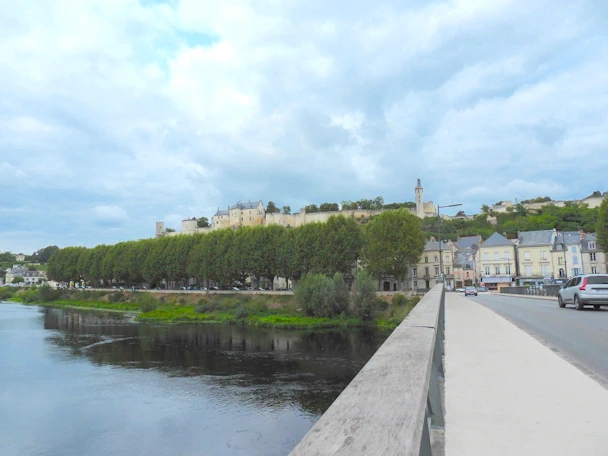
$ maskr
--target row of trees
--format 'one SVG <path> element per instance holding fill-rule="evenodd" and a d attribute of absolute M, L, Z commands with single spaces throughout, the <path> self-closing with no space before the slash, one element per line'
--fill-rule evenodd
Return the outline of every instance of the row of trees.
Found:
<path fill-rule="evenodd" d="M 362 260 L 368 270 L 377 277 L 386 276 L 405 277 L 408 264 L 417 262 L 421 255 L 425 241 L 421 221 L 406 209 L 381 213 L 363 228 L 353 217 L 333 216 L 325 223 L 313 223 L 294 228 L 285 228 L 277 225 L 218 230 L 205 234 L 176 236 L 125 242 L 114 245 L 100 245 L 94 248 L 70 247 L 57 251 L 50 260 L 48 273 L 50 279 L 60 281 L 84 280 L 90 283 L 114 281 L 131 285 L 147 282 L 153 287 L 162 282 L 184 282 L 193 277 L 200 283 L 211 283 L 230 285 L 237 281 L 244 282 L 246 277 L 265 278 L 272 283 L 277 275 L 296 282 L 309 273 L 333 274 L 340 273 L 349 278 L 358 260 Z"/>
<path fill-rule="evenodd" d="M 415 202 L 406 202 L 385 204 L 382 196 L 379 196 L 373 199 L 361 199 L 357 201 L 353 201 L 347 200 L 343 201 L 339 204 L 334 202 L 326 202 L 319 205 L 315 204 L 306 205 L 304 209 L 307 213 L 326 212 L 338 212 L 344 210 L 375 210 L 388 209 L 415 208 Z M 282 213 L 287 214 L 291 213 L 291 206 L 283 206 L 282 210 L 278 208 L 273 201 L 269 201 L 266 210 L 267 213 Z"/>

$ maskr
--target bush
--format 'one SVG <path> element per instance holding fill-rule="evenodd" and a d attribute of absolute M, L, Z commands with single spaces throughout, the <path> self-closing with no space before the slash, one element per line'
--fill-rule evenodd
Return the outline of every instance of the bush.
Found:
<path fill-rule="evenodd" d="M 389 303 L 388 302 L 378 297 L 377 296 L 375 306 L 375 310 L 382 311 L 386 311 L 389 305 Z"/>
<path fill-rule="evenodd" d="M 249 315 L 249 310 L 246 305 L 241 304 L 235 311 L 234 314 L 235 318 L 240 319 L 244 319 L 248 317 Z"/>
<path fill-rule="evenodd" d="M 356 276 L 355 281 L 355 289 L 352 295 L 352 313 L 363 320 L 370 320 L 372 317 L 372 313 L 376 299 L 376 282 L 367 271 L 359 271 Z"/>
<path fill-rule="evenodd" d="M 123 292 L 111 292 L 108 297 L 108 301 L 111 303 L 120 303 L 125 301 L 126 300 L 125 295 Z"/>
<path fill-rule="evenodd" d="M 209 313 L 221 310 L 222 308 L 221 302 L 219 296 L 216 295 L 208 302 L 203 299 L 199 300 L 199 304 L 195 310 L 198 313 Z"/>
<path fill-rule="evenodd" d="M 52 289 L 51 287 L 45 285 L 38 289 L 41 302 L 49 302 L 57 300 L 61 298 L 62 294 L 61 290 Z"/>
<path fill-rule="evenodd" d="M 348 287 L 341 274 L 337 273 L 331 278 L 321 274 L 308 274 L 300 281 L 295 291 L 295 295 L 298 302 L 302 307 L 307 315 L 318 317 L 332 317 L 340 315 L 348 309 L 349 301 Z"/>
<path fill-rule="evenodd" d="M 152 311 L 157 309 L 158 305 L 158 301 L 151 294 L 147 293 L 142 293 L 141 296 L 138 296 L 138 302 L 140 310 L 145 313 Z"/>
<path fill-rule="evenodd" d="M 399 295 L 394 296 L 392 303 L 393 305 L 400 306 L 404 306 L 408 304 L 408 301 L 406 297 L 402 294 L 397 294 Z"/>

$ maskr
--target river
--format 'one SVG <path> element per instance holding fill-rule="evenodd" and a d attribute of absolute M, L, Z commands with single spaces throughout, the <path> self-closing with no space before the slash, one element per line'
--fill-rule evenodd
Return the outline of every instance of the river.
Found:
<path fill-rule="evenodd" d="M 0 455 L 285 455 L 296 445 L 384 341 L 389 333 L 369 330 L 311 331 L 292 331 L 233 326 L 201 325 L 144 325 L 133 323 L 123 314 L 100 311 L 32 306 L 0 302 Z"/>

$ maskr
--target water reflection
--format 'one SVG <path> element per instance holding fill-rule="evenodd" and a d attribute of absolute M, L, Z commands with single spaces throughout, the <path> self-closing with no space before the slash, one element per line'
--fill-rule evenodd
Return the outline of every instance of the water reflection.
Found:
<path fill-rule="evenodd" d="M 13 390 L 34 391 L 40 400 L 29 408 L 11 397 L 1 406 L 10 412 L 14 409 L 13 420 L 4 422 L 0 417 L 0 441 L 2 437 L 1 424 L 14 443 L 13 448 L 22 449 L 27 436 L 12 428 L 15 416 L 39 416 L 40 404 L 52 400 L 61 406 L 47 406 L 48 416 L 44 423 L 58 419 L 73 424 L 56 444 L 41 441 L 39 447 L 57 449 L 43 454 L 79 454 L 65 449 L 65 443 L 83 432 L 96 442 L 95 450 L 85 454 L 107 454 L 117 450 L 120 432 L 137 432 L 143 436 L 129 452 L 136 454 L 286 454 L 329 406 L 386 338 L 387 334 L 362 330 L 310 332 L 273 330 L 248 327 L 205 325 L 154 326 L 134 324 L 121 314 L 56 308 L 30 308 L 12 304 L 0 306 L 0 356 L 4 348 L 11 369 L 0 373 L 0 379 L 11 385 Z M 146 429 L 136 422 L 142 418 L 150 423 Z M 25 316 L 20 320 L 7 317 L 20 312 Z M 160 451 L 158 445 L 169 445 L 169 453 Z M 205 452 L 197 446 L 205 441 Z M 75 443 L 77 450 L 83 452 L 83 446 Z M 96 426 L 83 425 L 91 420 Z M 11 373 L 21 371 L 18 378 Z"/>

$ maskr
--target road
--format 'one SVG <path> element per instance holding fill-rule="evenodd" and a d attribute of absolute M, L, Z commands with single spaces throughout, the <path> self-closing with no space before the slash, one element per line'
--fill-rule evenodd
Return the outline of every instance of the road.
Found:
<path fill-rule="evenodd" d="M 543 300 L 530 298 L 502 296 L 497 294 L 483 293 L 476 297 L 469 298 L 495 311 L 550 347 L 555 351 L 560 352 L 571 362 L 608 388 L 608 307 L 597 310 L 588 307 L 583 311 L 576 311 L 571 305 L 564 308 L 559 308 L 556 300 Z"/>

